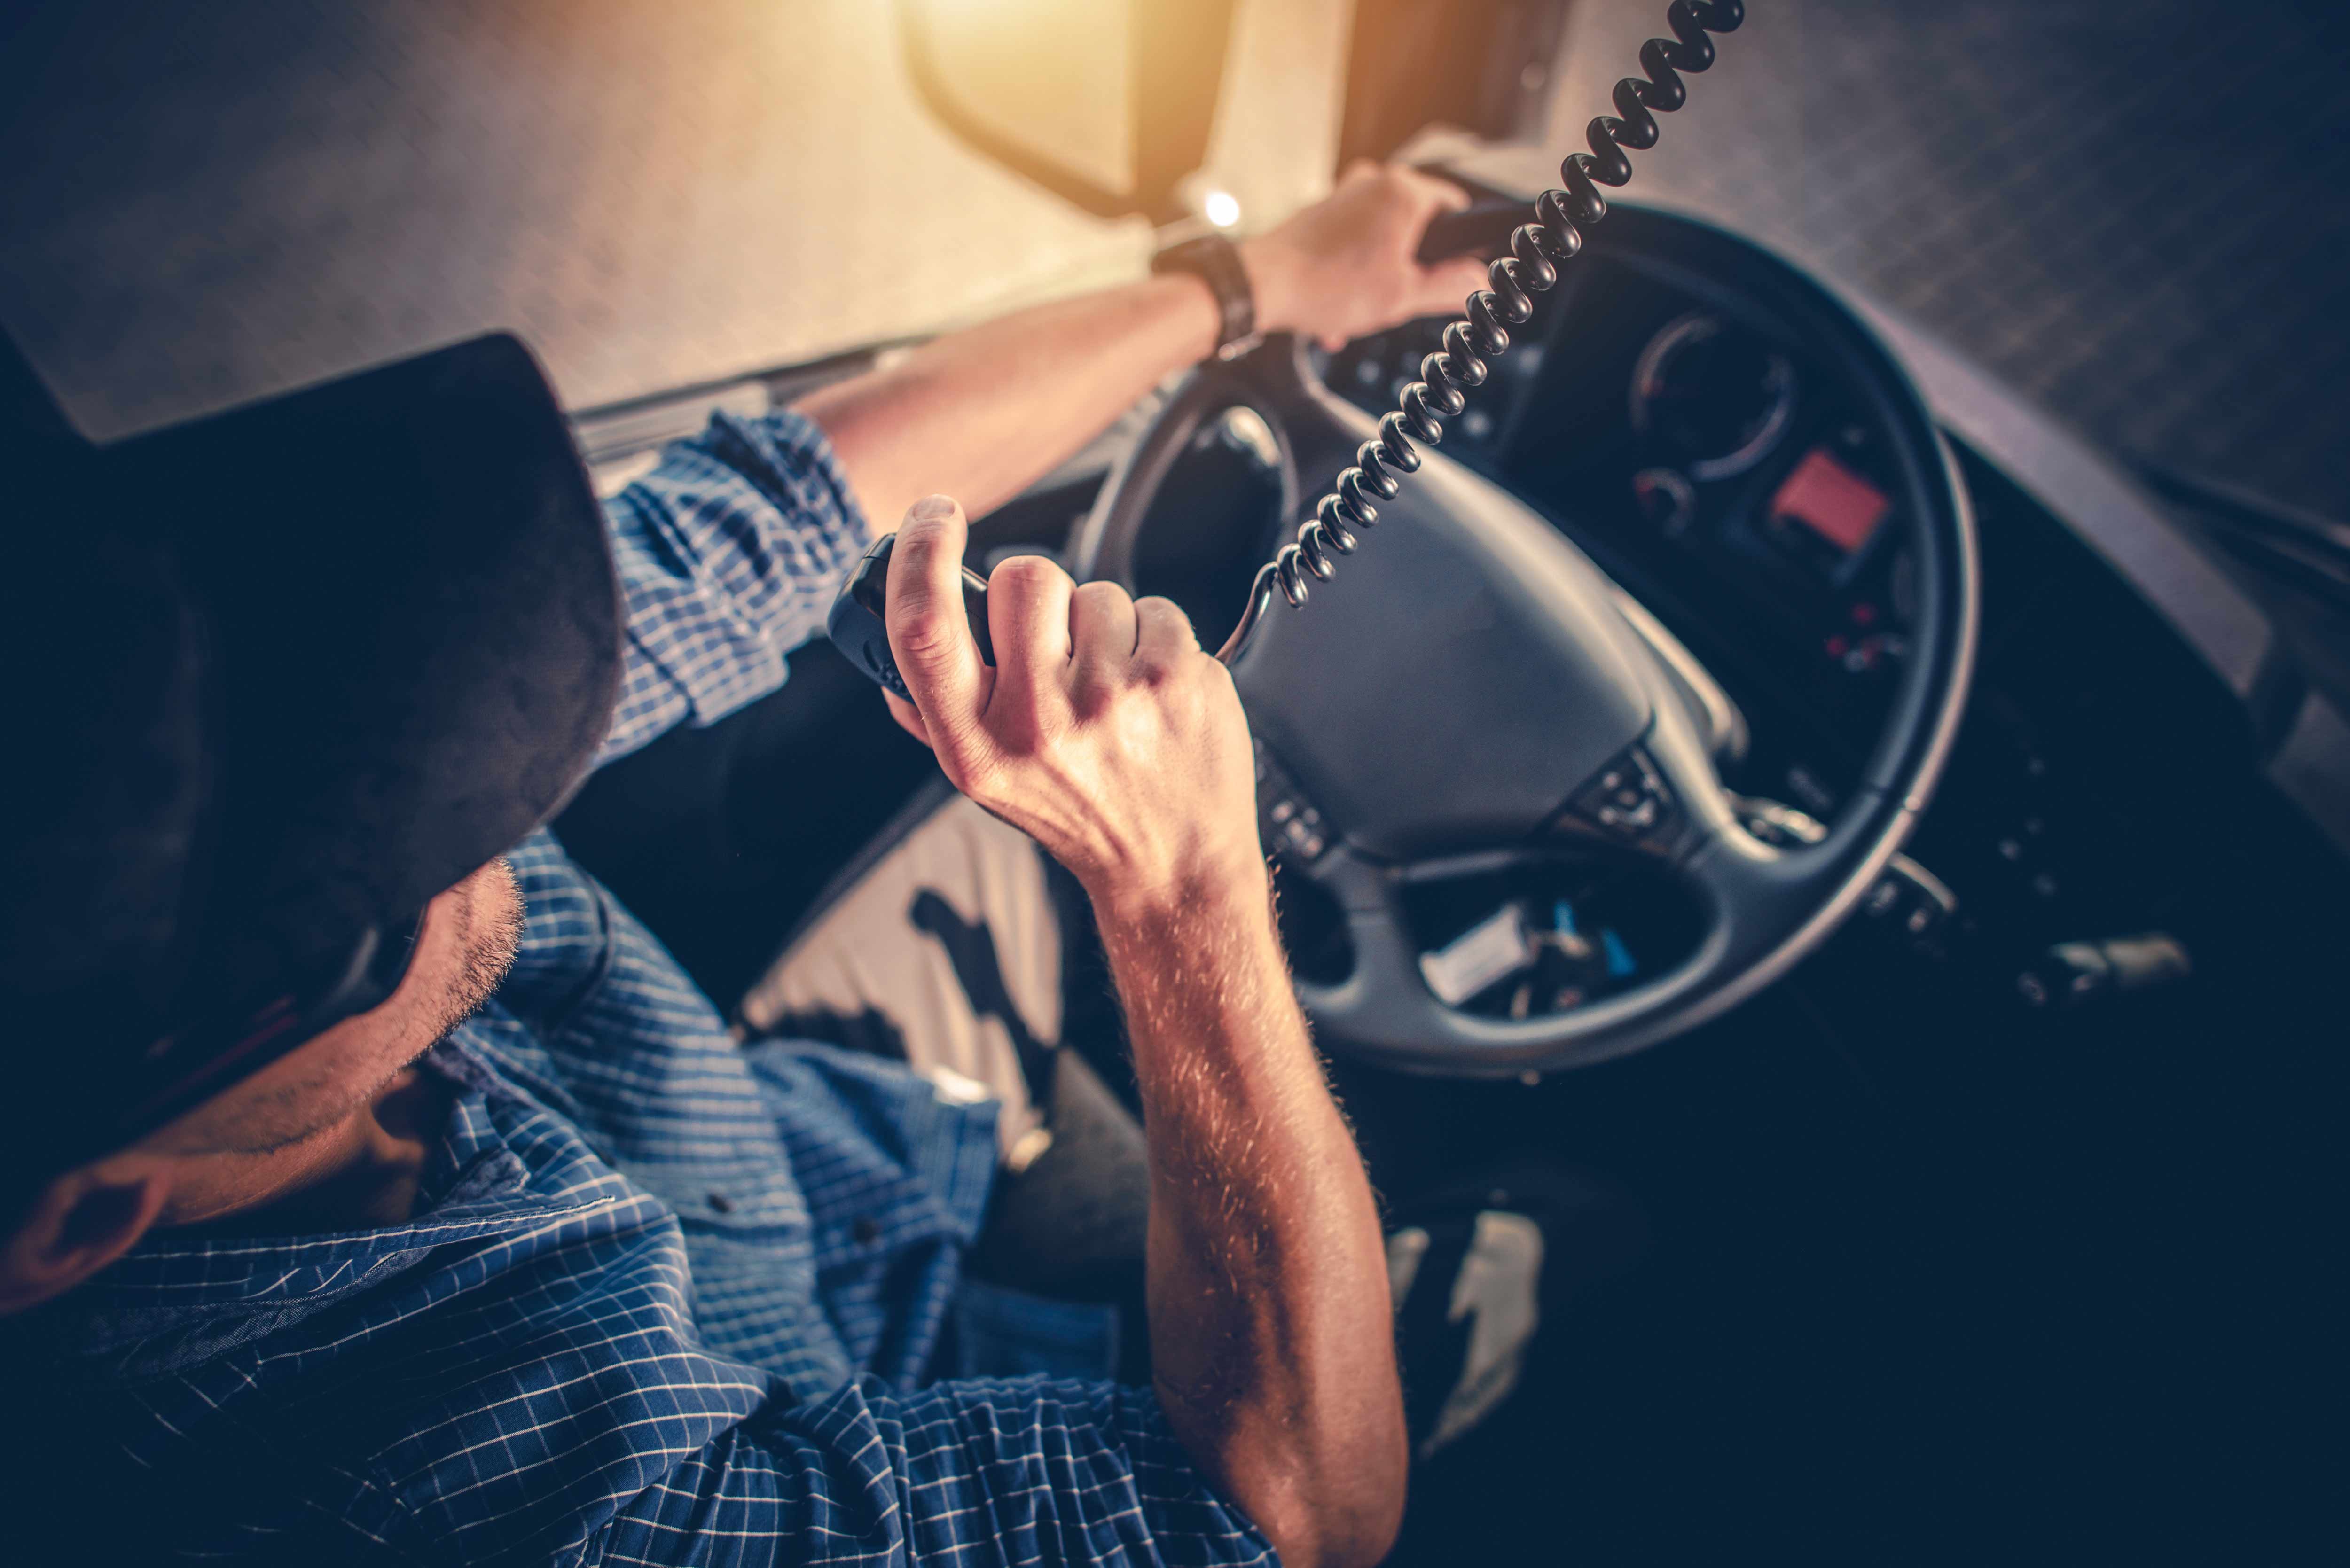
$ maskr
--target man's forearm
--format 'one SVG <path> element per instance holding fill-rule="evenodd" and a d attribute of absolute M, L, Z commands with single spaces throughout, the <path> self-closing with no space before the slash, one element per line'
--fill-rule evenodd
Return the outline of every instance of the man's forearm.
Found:
<path fill-rule="evenodd" d="M 1384 1552 L 1399 1519 L 1408 1459 L 1378 1217 L 1352 1137 L 1328 1094 L 1279 951 L 1261 875 L 1157 898 L 1139 909 L 1098 906 L 1107 953 L 1128 1011 L 1152 1170 L 1148 1266 L 1152 1355 L 1161 1406 L 1193 1457 L 1263 1526 L 1292 1563 L 1368 1562 Z"/>
<path fill-rule="evenodd" d="M 824 428 L 876 531 L 890 530 L 915 499 L 932 493 L 953 493 L 974 516 L 998 506 L 1070 455 L 1166 376 L 1209 355 L 1215 348 L 1220 315 L 1206 285 L 1190 276 L 1170 275 L 1037 306 L 934 339 L 889 368 L 820 389 L 801 401 L 798 408 Z"/>
<path fill-rule="evenodd" d="M 797 406 L 825 430 L 875 531 L 893 530 L 912 502 L 934 492 L 955 495 L 972 517 L 1000 505 L 1069 456 L 1165 377 L 1208 356 L 1216 348 L 1221 314 L 1206 284 L 1190 275 L 1165 275 L 1035 307 L 933 339 L 888 369 L 815 391 Z M 1457 187 L 1416 172 L 1363 164 L 1347 171 L 1331 197 L 1237 244 L 1260 331 L 1300 333 L 1330 348 L 1419 315 L 1457 309 L 1467 292 L 1484 284 L 1483 265 L 1472 256 L 1421 266 L 1416 253 L 1430 219 L 1469 200 Z"/>

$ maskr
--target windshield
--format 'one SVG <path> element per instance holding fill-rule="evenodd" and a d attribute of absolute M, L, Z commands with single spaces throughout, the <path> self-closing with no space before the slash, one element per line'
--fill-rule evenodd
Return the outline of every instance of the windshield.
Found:
<path fill-rule="evenodd" d="M 541 355 L 567 405 L 590 408 L 935 328 L 1143 272 L 1154 242 L 1142 219 L 1098 220 L 966 149 L 923 111 L 907 78 L 890 5 L 865 0 L 716 8 L 590 7 L 529 0 L 493 8 L 226 6 L 147 26 L 80 7 L 52 6 L 0 26 L 0 183 L 10 213 L 5 317 L 86 431 L 100 439 L 292 387 L 494 326 L 518 330 Z M 1208 171 L 1253 227 L 1326 190 L 1336 144 L 1348 5 L 1342 0 L 1284 0 L 1240 7 Z"/>

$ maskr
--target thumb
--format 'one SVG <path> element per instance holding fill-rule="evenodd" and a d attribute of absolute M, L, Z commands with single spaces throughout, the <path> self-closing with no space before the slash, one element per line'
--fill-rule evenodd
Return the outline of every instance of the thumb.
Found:
<path fill-rule="evenodd" d="M 966 619 L 962 575 L 968 529 L 962 511 L 951 498 L 935 494 L 918 501 L 909 512 L 893 547 L 887 585 L 886 624 L 892 653 L 923 722 L 929 742 L 944 755 L 976 732 L 990 687 L 990 671 L 982 659 Z"/>

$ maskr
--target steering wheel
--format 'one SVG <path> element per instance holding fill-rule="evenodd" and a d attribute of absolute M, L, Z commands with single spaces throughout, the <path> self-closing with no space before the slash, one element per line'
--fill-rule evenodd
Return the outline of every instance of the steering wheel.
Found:
<path fill-rule="evenodd" d="M 1343 910 L 1356 961 L 1342 983 L 1299 982 L 1301 1002 L 1331 1048 L 1404 1070 L 1459 1076 L 1522 1075 L 1589 1064 L 1654 1044 L 1722 1012 L 1782 974 L 1834 932 L 1904 841 L 1939 774 L 1963 708 L 1975 652 L 1978 569 L 1973 519 L 1951 455 L 1898 364 L 1843 306 L 1794 270 L 1718 230 L 1619 204 L 1591 248 L 1719 278 L 1734 265 L 1741 292 L 1826 361 L 1889 439 L 1886 473 L 1916 569 L 1916 616 L 1886 726 L 1854 789 L 1817 843 L 1774 846 L 1750 834 L 1721 781 L 1685 685 L 1619 607 L 1620 589 L 1560 531 L 1503 488 L 1434 452 L 1303 610 L 1274 605 L 1232 670 L 1263 755 L 1312 802 L 1321 825 L 1288 865 L 1325 886 Z M 1402 890 L 1434 867 L 1554 854 L 1563 840 L 1602 841 L 1659 864 L 1694 890 L 1703 933 L 1685 961 L 1631 989 L 1563 1012 L 1518 1020 L 1474 1014 L 1445 1004 L 1428 988 Z M 1279 337 L 1234 362 L 1201 368 L 1179 386 L 1111 476 L 1073 545 L 1076 576 L 1132 582 L 1137 541 L 1153 500 L 1203 422 L 1242 406 L 1261 416 L 1279 445 L 1284 517 L 1297 517 L 1313 494 L 1373 432 L 1373 420 L 1322 386 L 1301 343 Z M 1488 215 L 1487 246 L 1502 245 L 1515 209 Z"/>

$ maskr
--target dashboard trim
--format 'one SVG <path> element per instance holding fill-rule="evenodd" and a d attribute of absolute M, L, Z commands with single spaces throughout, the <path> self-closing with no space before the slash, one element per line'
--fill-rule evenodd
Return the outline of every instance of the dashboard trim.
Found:
<path fill-rule="evenodd" d="M 1906 363 L 1937 417 L 2106 562 L 2186 642 L 2249 711 L 2257 712 L 2273 672 L 2292 665 L 2291 656 L 2264 610 L 2162 513 L 2160 504 L 2059 421 L 1999 384 L 1934 336 L 1846 289 L 1831 285 Z M 2350 721 L 2324 692 L 2308 689 L 2261 765 L 2269 781 L 2338 849 L 2350 854 Z"/>
<path fill-rule="evenodd" d="M 1842 296 L 1904 359 L 1934 412 L 1980 455 L 1996 465 L 2093 547 L 2189 641 L 2241 700 L 2250 701 L 2278 644 L 2264 612 L 2162 514 L 2158 503 L 2050 415 L 2006 390 L 1929 333 L 1846 290 Z"/>

